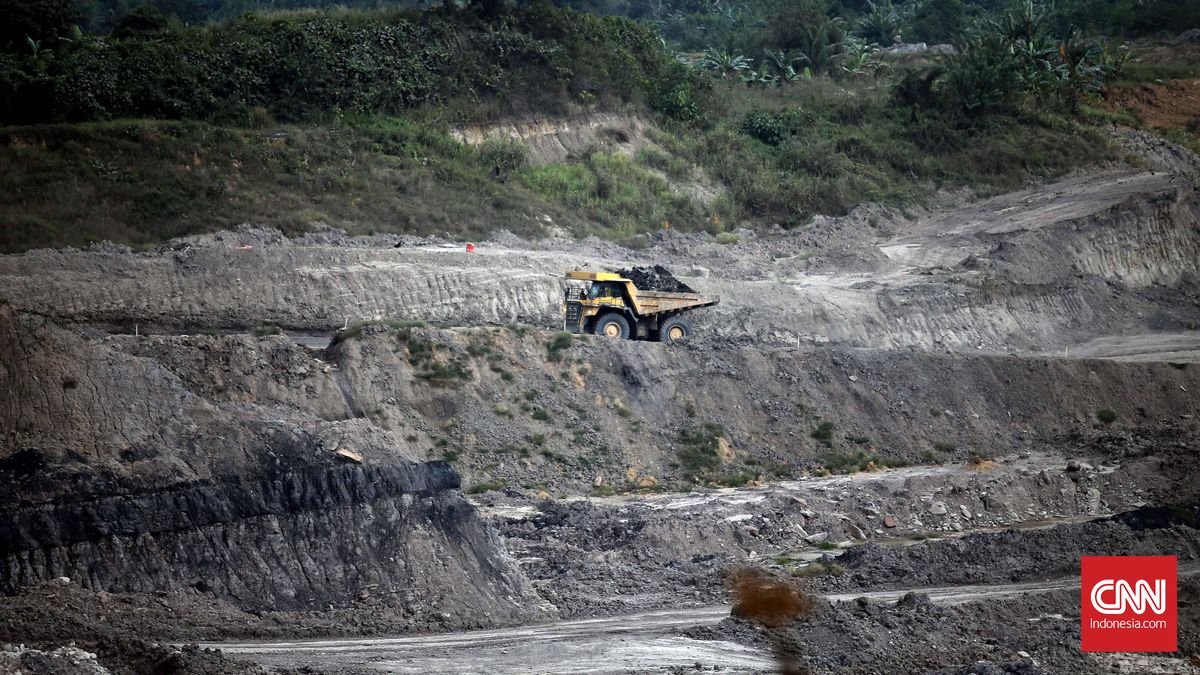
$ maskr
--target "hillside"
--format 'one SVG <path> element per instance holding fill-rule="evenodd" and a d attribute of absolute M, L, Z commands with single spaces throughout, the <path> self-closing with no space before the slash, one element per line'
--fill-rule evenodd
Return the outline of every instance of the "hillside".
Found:
<path fill-rule="evenodd" d="M 102 241 L 147 247 L 172 237 L 255 223 L 295 234 L 323 224 L 359 233 L 397 233 L 479 239 L 502 229 L 530 238 L 558 232 L 578 237 L 594 234 L 638 246 L 634 236 L 666 228 L 721 234 L 742 227 L 803 227 L 816 215 L 842 215 L 864 202 L 908 207 L 958 187 L 983 196 L 1063 174 L 1076 167 L 1122 160 L 1102 130 L 1111 121 L 1139 124 L 1130 114 L 1100 110 L 1099 87 L 1114 77 L 1155 77 L 1084 41 L 1067 74 L 1005 56 L 1012 45 L 1079 38 L 968 38 L 958 55 L 915 55 L 882 51 L 830 19 L 831 43 L 817 46 L 797 36 L 774 36 L 757 60 L 714 49 L 687 65 L 644 23 L 536 5 L 490 20 L 470 10 L 297 11 L 194 26 L 175 24 L 61 41 L 56 47 L 0 55 L 0 163 L 0 252 Z M 552 127 L 563 151 L 547 159 L 521 127 Z"/>

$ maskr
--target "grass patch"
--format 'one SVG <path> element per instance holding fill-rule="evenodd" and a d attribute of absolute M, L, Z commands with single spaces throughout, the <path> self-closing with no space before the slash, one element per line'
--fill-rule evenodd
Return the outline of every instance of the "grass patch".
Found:
<path fill-rule="evenodd" d="M 552 420 L 552 416 L 545 409 L 541 408 L 535 408 L 531 414 L 532 419 L 544 422 L 549 422 Z"/>
<path fill-rule="evenodd" d="M 546 201 L 562 204 L 586 216 L 603 227 L 587 227 L 588 232 L 607 234 L 619 238 L 627 238 L 637 233 L 661 229 L 665 222 L 673 225 L 703 223 L 704 215 L 700 208 L 685 195 L 674 192 L 666 181 L 621 153 L 590 152 L 577 163 L 558 163 L 529 168 L 519 174 L 520 182 Z"/>
<path fill-rule="evenodd" d="M 425 368 L 415 374 L 416 376 L 438 386 L 451 386 L 472 378 L 473 372 L 467 364 L 458 356 L 446 363 L 436 362 L 429 363 Z"/>
<path fill-rule="evenodd" d="M 897 468 L 909 465 L 908 461 L 897 458 L 884 460 L 878 453 L 860 450 L 844 453 L 838 452 L 830 453 L 820 458 L 822 468 L 832 474 L 848 474 L 886 468 Z"/>
<path fill-rule="evenodd" d="M 746 485 L 755 480 L 757 474 L 747 471 L 733 471 L 715 475 L 710 478 L 708 482 L 721 487 L 740 487 Z"/>
<path fill-rule="evenodd" d="M 280 327 L 273 325 L 265 325 L 254 328 L 254 337 L 261 339 L 272 336 L 281 335 L 283 331 Z"/>
<path fill-rule="evenodd" d="M 829 563 L 813 562 L 792 571 L 792 577 L 807 578 L 822 576 L 841 576 L 845 574 L 845 569 L 840 565 L 836 563 Z"/>
<path fill-rule="evenodd" d="M 831 447 L 834 427 L 834 423 L 830 421 L 822 421 L 810 433 L 810 437 L 827 446 Z"/>
<path fill-rule="evenodd" d="M 952 453 L 957 450 L 956 444 L 946 441 L 937 441 L 932 444 L 935 451 L 942 453 Z"/>
<path fill-rule="evenodd" d="M 495 480 L 493 481 L 485 481 L 471 485 L 467 490 L 467 494 L 479 494 L 490 491 L 498 491 L 507 488 L 507 481 L 501 480 Z"/>

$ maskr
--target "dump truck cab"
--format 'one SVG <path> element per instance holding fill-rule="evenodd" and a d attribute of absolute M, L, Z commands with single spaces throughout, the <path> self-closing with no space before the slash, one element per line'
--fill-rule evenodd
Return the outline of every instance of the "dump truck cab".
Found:
<path fill-rule="evenodd" d="M 564 299 L 564 330 L 576 333 L 589 333 L 619 338 L 670 341 L 685 339 L 693 333 L 690 322 L 683 316 L 685 312 L 717 304 L 720 299 L 695 293 L 671 293 L 637 288 L 633 281 L 618 274 L 606 272 L 571 271 L 566 273 L 568 284 Z"/>

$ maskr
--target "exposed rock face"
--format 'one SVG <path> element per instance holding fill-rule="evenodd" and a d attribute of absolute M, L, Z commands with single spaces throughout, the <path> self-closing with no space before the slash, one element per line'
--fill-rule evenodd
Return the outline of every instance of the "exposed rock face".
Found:
<path fill-rule="evenodd" d="M 0 594 L 63 576 L 94 590 L 147 592 L 195 588 L 249 609 L 296 610 L 343 606 L 366 598 L 415 623 L 460 627 L 513 623 L 543 616 L 543 604 L 497 539 L 461 495 L 459 476 L 447 462 L 413 463 L 395 445 L 392 435 L 364 428 L 360 420 L 330 421 L 256 402 L 251 394 L 232 404 L 210 401 L 153 359 L 114 352 L 107 341 L 86 340 L 37 316 L 12 312 L 0 304 L 0 429 L 4 430 L 0 474 Z M 367 455 L 366 464 L 338 464 L 333 451 L 339 438 Z M 288 374 L 271 362 L 261 368 Z"/>
<path fill-rule="evenodd" d="M 529 600 L 530 589 L 470 507 L 457 492 L 459 477 L 447 463 L 437 462 L 424 465 L 315 467 L 253 481 L 232 480 L 175 487 L 144 494 L 111 496 L 83 501 L 12 509 L 0 515 L 0 591 L 11 593 L 24 586 L 65 575 L 93 588 L 111 591 L 153 591 L 193 586 L 232 599 L 245 608 L 298 609 L 344 604 L 368 587 L 404 612 L 438 611 L 460 616 L 472 610 L 497 619 L 525 618 L 536 602 L 510 603 L 504 596 Z"/>

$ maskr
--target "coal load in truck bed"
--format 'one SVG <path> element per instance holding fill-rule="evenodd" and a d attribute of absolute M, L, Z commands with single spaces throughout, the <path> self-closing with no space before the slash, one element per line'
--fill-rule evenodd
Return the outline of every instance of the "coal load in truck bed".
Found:
<path fill-rule="evenodd" d="M 679 281 L 664 267 L 659 264 L 652 267 L 636 267 L 618 270 L 617 274 L 632 281 L 638 289 L 672 293 L 695 293 L 694 289 Z"/>

